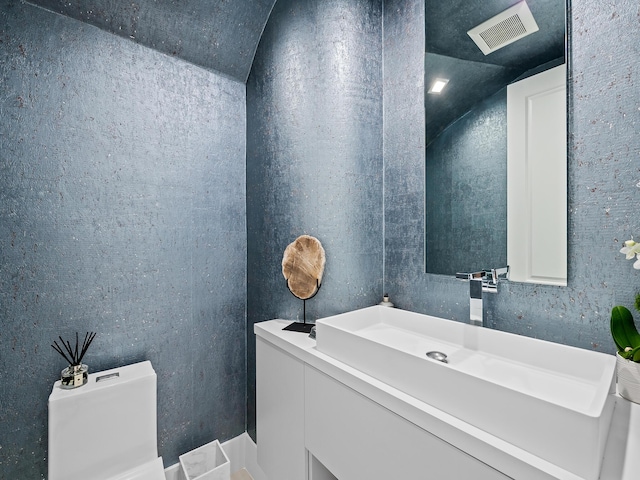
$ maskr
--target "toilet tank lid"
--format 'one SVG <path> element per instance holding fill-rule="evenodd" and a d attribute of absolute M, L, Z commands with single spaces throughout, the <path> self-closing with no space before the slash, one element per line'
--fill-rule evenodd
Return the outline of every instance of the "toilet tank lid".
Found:
<path fill-rule="evenodd" d="M 137 363 L 99 372 L 89 374 L 87 384 L 74 389 L 62 389 L 60 379 L 54 383 L 49 399 L 50 403 L 60 399 L 89 394 L 110 386 L 116 382 L 120 384 L 139 380 L 145 377 L 155 377 L 156 375 L 150 361 L 145 361 Z"/>

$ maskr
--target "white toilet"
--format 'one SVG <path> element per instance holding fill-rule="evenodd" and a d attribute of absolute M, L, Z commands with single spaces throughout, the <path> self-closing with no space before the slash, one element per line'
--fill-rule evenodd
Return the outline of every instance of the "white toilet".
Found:
<path fill-rule="evenodd" d="M 69 390 L 62 389 L 60 380 L 55 383 L 48 404 L 48 480 L 165 480 L 162 460 L 157 453 L 156 394 L 156 375 L 149 360 L 120 368 L 89 374 L 88 383 L 81 387 Z"/>

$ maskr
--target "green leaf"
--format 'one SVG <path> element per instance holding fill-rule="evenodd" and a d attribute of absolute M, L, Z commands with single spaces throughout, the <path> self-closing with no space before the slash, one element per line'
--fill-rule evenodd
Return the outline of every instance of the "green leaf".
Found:
<path fill-rule="evenodd" d="M 640 346 L 640 335 L 635 326 L 631 312 L 625 306 L 616 306 L 612 309 L 610 326 L 613 339 L 619 351 L 624 352 L 627 347 L 631 347 L 633 349 Z"/>

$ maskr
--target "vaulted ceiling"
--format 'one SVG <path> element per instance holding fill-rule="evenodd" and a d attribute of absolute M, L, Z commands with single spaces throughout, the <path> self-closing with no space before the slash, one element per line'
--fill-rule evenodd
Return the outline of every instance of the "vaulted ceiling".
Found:
<path fill-rule="evenodd" d="M 245 82 L 249 74 L 256 49 L 275 0 L 60 0 L 27 0 L 30 3 L 87 23 L 138 43 L 240 81 Z"/>
<path fill-rule="evenodd" d="M 260 39 L 276 0 L 90 0 L 27 0 L 27 2 L 87 23 L 143 45 L 245 83 Z M 529 0 L 528 4 L 540 28 L 539 32 L 487 56 L 483 55 L 465 32 L 471 28 L 521 0 L 449 0 L 437 2 L 428 0 L 426 6 L 426 44 L 425 61 L 427 65 L 425 83 L 428 89 L 431 74 L 440 75 L 440 71 L 447 71 L 448 78 L 459 78 L 473 81 L 463 83 L 452 80 L 448 87 L 451 92 L 448 98 L 426 98 L 428 142 L 480 100 L 489 96 L 533 66 L 556 59 L 564 54 L 565 36 L 565 0 Z"/>

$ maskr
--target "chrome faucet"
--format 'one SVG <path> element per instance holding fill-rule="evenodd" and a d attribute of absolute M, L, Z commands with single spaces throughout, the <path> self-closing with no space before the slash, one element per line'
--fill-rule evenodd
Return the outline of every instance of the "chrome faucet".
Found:
<path fill-rule="evenodd" d="M 483 326 L 483 292 L 492 293 L 497 293 L 498 289 L 498 283 L 500 276 L 507 275 L 509 271 L 509 266 L 505 267 L 471 273 L 457 273 L 456 278 L 468 280 L 470 285 L 470 325 Z"/>

